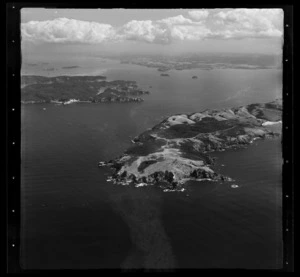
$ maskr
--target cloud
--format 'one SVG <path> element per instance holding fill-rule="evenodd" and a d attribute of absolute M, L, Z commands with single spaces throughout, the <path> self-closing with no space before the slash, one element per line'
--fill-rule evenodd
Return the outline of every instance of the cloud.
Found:
<path fill-rule="evenodd" d="M 206 38 L 212 35 L 211 31 L 205 27 L 201 26 L 194 26 L 186 25 L 188 26 L 177 25 L 179 26 L 174 26 L 171 31 L 171 34 L 173 39 L 182 40 L 201 40 Z"/>
<path fill-rule="evenodd" d="M 139 21 L 133 20 L 124 25 L 119 31 L 119 36 L 125 40 L 131 40 L 142 41 L 150 43 L 168 43 L 169 41 L 168 30 L 165 28 L 160 28 L 160 26 L 159 25 L 154 23 L 150 20 L 144 21 Z"/>
<path fill-rule="evenodd" d="M 165 24 L 169 26 L 173 25 L 182 24 L 193 24 L 193 21 L 190 19 L 183 17 L 185 16 L 179 15 L 178 16 L 170 17 L 165 19 L 159 20 L 156 22 L 160 24 Z"/>
<path fill-rule="evenodd" d="M 255 37 L 278 37 L 282 36 L 283 12 L 281 9 L 234 9 L 236 10 L 222 11 L 214 14 L 215 21 L 218 26 L 215 35 L 225 38 L 232 38 Z"/>
<path fill-rule="evenodd" d="M 25 41 L 58 43 L 83 43 L 92 44 L 103 43 L 111 41 L 122 41 L 126 40 L 147 42 L 145 43 L 167 44 L 177 40 L 198 40 L 218 38 L 221 39 L 240 39 L 252 37 L 261 38 L 282 37 L 283 11 L 279 9 L 227 9 L 225 10 L 195 10 L 187 12 L 189 18 L 180 15 L 166 18 L 154 21 L 150 20 L 133 20 L 119 27 L 114 27 L 110 24 L 106 24 L 65 18 L 57 18 L 53 20 L 41 21 L 32 21 L 21 24 L 22 39 Z"/>
<path fill-rule="evenodd" d="M 197 21 L 199 21 L 207 18 L 209 14 L 210 13 L 206 10 L 200 10 L 196 11 L 189 11 L 188 13 L 191 18 Z"/>
<path fill-rule="evenodd" d="M 21 30 L 23 40 L 35 41 L 39 41 L 57 43 L 89 43 L 87 44 L 100 43 L 106 41 L 106 40 L 114 38 L 115 34 L 115 30 L 111 25 L 107 24 L 102 24 L 95 22 L 81 21 L 73 19 L 63 18 L 57 18 L 57 19 L 45 21 L 31 21 L 27 23 L 21 23 Z"/>

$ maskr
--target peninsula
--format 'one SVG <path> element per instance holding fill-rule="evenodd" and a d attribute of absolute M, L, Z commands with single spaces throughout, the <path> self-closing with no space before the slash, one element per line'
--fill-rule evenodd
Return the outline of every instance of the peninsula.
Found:
<path fill-rule="evenodd" d="M 127 149 L 123 155 L 107 162 L 99 162 L 99 166 L 108 166 L 113 170 L 113 174 L 106 180 L 118 184 L 139 186 L 156 185 L 167 191 L 174 190 L 184 190 L 184 185 L 187 180 L 233 181 L 230 177 L 219 174 L 212 169 L 215 160 L 209 154 L 215 151 L 224 151 L 229 148 L 243 147 L 250 144 L 257 139 L 280 137 L 282 125 L 282 100 L 278 99 L 272 102 L 261 104 L 252 104 L 235 108 L 228 108 L 220 110 L 207 110 L 190 114 L 179 114 L 168 117 L 151 129 L 147 130 L 133 139 L 133 145 Z"/>
<path fill-rule="evenodd" d="M 149 94 L 149 91 L 145 91 L 138 88 L 136 82 L 132 81 L 117 80 L 111 81 L 107 81 L 105 76 L 63 76 L 49 77 L 30 75 L 21 76 L 21 103 L 52 103 L 69 104 L 77 102 L 88 102 L 92 103 L 105 102 L 141 102 L 144 100 L 138 96 Z"/>

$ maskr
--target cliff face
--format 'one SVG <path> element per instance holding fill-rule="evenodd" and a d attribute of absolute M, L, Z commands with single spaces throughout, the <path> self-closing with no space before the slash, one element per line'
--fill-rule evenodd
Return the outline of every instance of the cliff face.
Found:
<path fill-rule="evenodd" d="M 217 151 L 224 151 L 229 148 L 234 147 L 242 147 L 247 145 L 260 138 L 271 138 L 281 135 L 281 125 L 282 103 L 279 99 L 273 102 L 262 104 L 253 104 L 237 108 L 217 110 L 208 110 L 187 115 L 186 114 L 174 115 L 167 118 L 157 125 L 136 137 L 133 141 L 134 145 L 127 149 L 123 155 L 113 161 L 100 163 L 100 166 L 109 165 L 115 171 L 109 181 L 120 184 L 133 184 L 137 186 L 148 185 L 158 185 L 165 189 L 169 189 L 182 190 L 184 183 L 188 180 L 213 180 L 232 181 L 229 177 L 223 176 L 213 171 L 211 167 L 214 161 L 209 155 L 210 152 Z"/>

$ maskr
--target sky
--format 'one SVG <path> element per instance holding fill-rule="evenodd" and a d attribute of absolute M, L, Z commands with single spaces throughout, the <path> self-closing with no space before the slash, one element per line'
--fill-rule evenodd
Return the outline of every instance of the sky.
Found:
<path fill-rule="evenodd" d="M 277 9 L 166 9 L 67 9 L 22 8 L 21 13 L 22 54 L 28 55 L 67 55 L 92 53 L 97 54 L 105 53 L 172 54 L 191 52 L 195 53 L 218 52 L 268 54 L 281 54 L 283 39 L 283 10 Z"/>

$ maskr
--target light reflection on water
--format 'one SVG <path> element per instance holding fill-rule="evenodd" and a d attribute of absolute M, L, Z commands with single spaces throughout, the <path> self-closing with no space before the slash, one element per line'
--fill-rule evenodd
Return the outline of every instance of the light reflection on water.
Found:
<path fill-rule="evenodd" d="M 119 213 L 128 226 L 130 231 L 130 235 L 132 244 L 132 248 L 125 260 L 121 263 L 121 268 L 127 269 L 134 268 L 170 269 L 175 267 L 175 261 L 170 240 L 166 233 L 162 218 L 162 202 L 163 200 L 161 191 L 151 187 L 136 188 L 132 186 L 126 186 L 121 191 L 111 194 L 111 201 L 113 209 L 118 213 Z"/>

